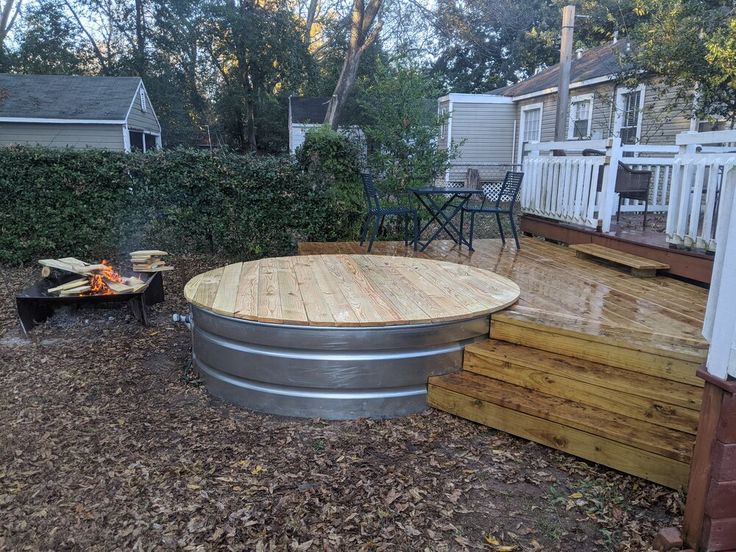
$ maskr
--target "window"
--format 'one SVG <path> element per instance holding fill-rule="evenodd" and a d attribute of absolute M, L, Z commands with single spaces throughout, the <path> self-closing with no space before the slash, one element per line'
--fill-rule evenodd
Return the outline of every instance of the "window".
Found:
<path fill-rule="evenodd" d="M 570 104 L 569 112 L 568 139 L 585 139 L 591 137 L 593 94 L 587 95 L 573 97 Z"/>
<path fill-rule="evenodd" d="M 520 123 L 519 144 L 518 158 L 520 163 L 525 154 L 524 150 L 526 144 L 539 142 L 541 138 L 542 108 L 543 104 L 539 103 L 522 107 Z"/>
<path fill-rule="evenodd" d="M 131 151 L 141 151 L 145 152 L 157 149 L 157 135 L 146 133 L 140 130 L 129 130 L 129 142 Z"/>
<path fill-rule="evenodd" d="M 141 109 L 143 112 L 147 112 L 147 104 L 145 91 L 142 87 L 139 89 L 140 99 L 140 105 Z"/>
<path fill-rule="evenodd" d="M 448 129 L 448 124 L 449 120 L 448 115 L 448 109 L 445 107 L 440 107 L 438 113 L 439 117 L 442 122 L 440 129 L 440 139 L 443 139 L 447 137 Z"/>
<path fill-rule="evenodd" d="M 634 89 L 624 89 L 620 90 L 617 96 L 617 106 L 616 129 L 623 144 L 634 144 L 639 142 L 641 135 L 642 111 L 644 96 L 644 86 L 640 86 Z"/>

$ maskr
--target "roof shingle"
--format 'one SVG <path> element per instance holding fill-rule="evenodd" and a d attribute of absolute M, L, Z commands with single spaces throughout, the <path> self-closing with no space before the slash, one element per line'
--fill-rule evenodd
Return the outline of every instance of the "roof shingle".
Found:
<path fill-rule="evenodd" d="M 30 75 L 0 74 L 0 117 L 82 120 L 125 120 L 137 88 L 141 81 L 140 77 L 104 77 L 53 75 Z"/>

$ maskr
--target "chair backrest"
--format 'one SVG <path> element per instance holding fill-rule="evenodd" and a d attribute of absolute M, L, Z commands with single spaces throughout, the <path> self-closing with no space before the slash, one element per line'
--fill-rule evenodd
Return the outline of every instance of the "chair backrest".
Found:
<path fill-rule="evenodd" d="M 374 184 L 372 176 L 370 173 L 364 172 L 361 175 L 364 193 L 368 204 L 369 210 L 375 210 L 380 208 L 380 203 L 378 193 Z"/>
<path fill-rule="evenodd" d="M 646 194 L 649 188 L 652 171 L 648 170 L 633 169 L 627 165 L 619 161 L 615 187 L 615 192 L 622 193 Z"/>
<path fill-rule="evenodd" d="M 513 209 L 515 203 L 518 197 L 524 175 L 524 172 L 511 171 L 507 172 L 500 190 L 495 202 L 496 208 L 499 208 L 502 202 L 510 202 L 509 209 Z"/>

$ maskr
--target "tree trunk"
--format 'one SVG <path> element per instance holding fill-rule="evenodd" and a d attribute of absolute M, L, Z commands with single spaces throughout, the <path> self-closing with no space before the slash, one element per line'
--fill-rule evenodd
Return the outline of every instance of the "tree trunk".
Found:
<path fill-rule="evenodd" d="M 318 0 L 310 0 L 307 15 L 305 26 L 305 31 L 304 42 L 306 47 L 308 48 L 310 44 L 311 40 L 311 31 L 315 20 L 318 2 Z"/>
<path fill-rule="evenodd" d="M 2 52 L 4 45 L 4 41 L 12 27 L 20 10 L 22 0 L 17 0 L 17 6 L 16 4 L 16 0 L 0 0 L 0 52 Z"/>
<path fill-rule="evenodd" d="M 140 76 L 143 77 L 146 73 L 145 37 L 145 24 L 143 6 L 143 0 L 135 0 L 135 19 L 136 49 L 136 68 Z"/>
<path fill-rule="evenodd" d="M 369 0 L 366 6 L 362 0 L 354 0 L 351 21 L 350 39 L 343 68 L 328 106 L 324 123 L 330 125 L 333 129 L 337 129 L 339 117 L 356 79 L 360 60 L 365 50 L 373 44 L 378 37 L 382 25 L 380 21 L 374 25 L 383 0 Z"/>

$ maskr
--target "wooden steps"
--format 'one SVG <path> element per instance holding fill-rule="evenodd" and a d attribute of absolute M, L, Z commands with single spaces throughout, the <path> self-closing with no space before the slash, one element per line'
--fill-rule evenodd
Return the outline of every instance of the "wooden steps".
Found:
<path fill-rule="evenodd" d="M 428 400 L 431 406 L 477 422 L 673 488 L 683 487 L 687 484 L 691 454 L 697 430 L 703 383 L 694 373 L 706 355 L 705 345 L 700 340 L 681 340 L 672 336 L 627 330 L 620 327 L 580 322 L 565 316 L 545 315 L 527 307 L 495 314 L 492 319 L 490 340 L 465 347 L 463 372 L 430 378 Z"/>
<path fill-rule="evenodd" d="M 518 387 L 512 396 L 504 396 L 504 391 L 515 386 L 505 386 L 497 380 L 463 372 L 456 374 L 430 378 L 428 402 L 431 406 L 477 422 L 539 443 L 658 483 L 673 488 L 684 486 L 688 478 L 689 462 L 683 461 L 680 450 L 675 454 L 678 458 L 655 453 L 635 446 L 642 441 L 638 438 L 635 443 L 626 443 L 626 436 L 609 428 L 603 416 L 610 413 L 590 407 L 582 407 L 572 401 L 562 401 L 548 395 Z M 681 448 L 685 443 L 676 443 L 673 448 Z"/>
<path fill-rule="evenodd" d="M 583 258 L 590 258 L 605 261 L 612 264 L 628 268 L 634 276 L 641 277 L 655 277 L 658 270 L 669 270 L 670 266 L 664 263 L 613 249 L 593 243 L 585 243 L 570 245 L 571 249 L 575 250 L 577 256 Z"/>
<path fill-rule="evenodd" d="M 533 310 L 523 312 L 505 311 L 493 316 L 491 328 L 491 337 L 512 343 L 526 345 L 533 348 L 634 371 L 679 382 L 698 387 L 703 387 L 703 381 L 696 376 L 696 371 L 706 358 L 708 346 L 704 341 L 631 330 L 611 325 L 586 323 L 569 317 L 545 316 L 542 321 Z"/>

